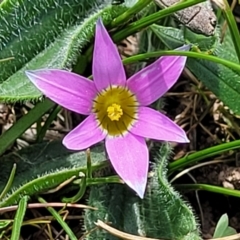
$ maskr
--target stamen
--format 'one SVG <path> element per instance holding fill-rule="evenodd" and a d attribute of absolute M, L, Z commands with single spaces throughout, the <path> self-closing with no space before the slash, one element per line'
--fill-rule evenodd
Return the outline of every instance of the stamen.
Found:
<path fill-rule="evenodd" d="M 107 108 L 108 117 L 109 117 L 111 121 L 118 121 L 121 117 L 123 114 L 123 112 L 121 106 L 115 103 L 112 104 L 112 105 Z"/>

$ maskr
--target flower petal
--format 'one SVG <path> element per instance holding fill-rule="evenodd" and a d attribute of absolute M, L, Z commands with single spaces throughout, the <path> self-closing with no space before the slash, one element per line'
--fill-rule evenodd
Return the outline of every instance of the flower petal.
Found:
<path fill-rule="evenodd" d="M 117 173 L 123 180 L 127 185 L 137 192 L 140 197 L 143 198 L 146 186 L 149 161 L 149 155 L 147 146 L 144 138 L 133 135 L 130 133 L 122 137 L 111 138 L 109 137 L 106 138 L 106 149 L 111 162 L 114 168 Z"/>
<path fill-rule="evenodd" d="M 187 57 L 183 56 L 165 56 L 160 58 L 150 65 L 140 71 L 131 77 L 127 82 L 129 89 L 134 93 L 135 93 L 140 104 L 146 106 L 152 103 L 162 96 L 167 90 L 171 88 L 178 79 L 185 65 Z M 187 45 L 177 49 L 175 50 L 189 50 L 190 47 Z"/>
<path fill-rule="evenodd" d="M 183 143 L 185 142 L 189 142 L 189 141 L 184 130 L 167 117 L 159 112 L 150 108 L 146 107 L 140 107 L 138 113 L 138 119 L 131 129 L 130 131 L 134 134 L 145 138 L 149 138 L 153 139 L 166 141 L 179 142 Z"/>
<path fill-rule="evenodd" d="M 67 71 L 55 69 L 40 69 L 42 70 L 26 71 L 26 74 L 31 81 L 42 93 L 55 102 L 64 107 L 72 111 L 82 114 L 88 115 L 91 111 L 93 102 L 92 101 L 96 95 L 97 91 L 93 82 L 93 81 L 81 76 Z"/>
<path fill-rule="evenodd" d="M 63 144 L 69 149 L 74 150 L 80 150 L 85 149 L 96 143 L 97 143 L 103 140 L 106 136 L 106 134 L 102 132 L 102 131 L 97 125 L 97 123 L 95 119 L 95 117 L 92 113 L 92 115 L 88 116 L 84 121 L 69 133 L 67 134 L 63 140 Z"/>
<path fill-rule="evenodd" d="M 94 46 L 93 63 L 93 75 L 94 81 L 98 90 L 100 91 L 112 85 L 116 85 L 125 86 L 126 84 L 126 77 L 123 65 L 119 54 L 117 48 L 114 44 L 110 37 L 101 20 L 102 19 L 98 19 L 96 26 L 95 42 Z"/>

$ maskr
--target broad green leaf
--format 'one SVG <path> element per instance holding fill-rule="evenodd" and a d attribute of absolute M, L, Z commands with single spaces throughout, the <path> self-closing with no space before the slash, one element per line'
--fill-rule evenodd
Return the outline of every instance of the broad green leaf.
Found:
<path fill-rule="evenodd" d="M 30 82 L 23 72 L 28 69 L 32 70 L 43 68 L 50 68 L 71 69 L 74 64 L 76 64 L 82 49 L 93 39 L 96 20 L 101 16 L 105 24 L 110 23 L 115 17 L 124 12 L 128 8 L 124 5 L 111 6 L 110 0 L 101 1 L 97 0 L 87 1 L 74 0 L 66 1 L 62 0 L 52 1 L 38 0 L 33 1 L 28 5 L 29 0 L 23 0 L 14 7 L 10 5 L 10 0 L 5 0 L 0 7 L 0 12 L 3 11 L 5 15 L 1 17 L 4 23 L 7 18 L 10 22 L 14 21 L 12 14 L 13 9 L 20 16 L 12 26 L 9 22 L 11 27 L 4 27 L 0 35 L 6 36 L 0 44 L 0 58 L 8 57 L 13 55 L 14 60 L 4 62 L 0 62 L 1 69 L 3 69 L 0 74 L 0 100 L 15 102 L 21 100 L 28 100 L 40 98 L 41 94 Z M 4 28 L 6 32 L 12 31 L 11 39 L 4 31 Z M 24 9 L 31 13 L 23 17 Z M 127 5 L 134 4 L 134 1 L 129 0 Z M 82 65 L 86 64 L 85 61 Z"/>
<path fill-rule="evenodd" d="M 147 190 L 147 193 L 142 203 L 140 201 L 141 214 L 144 214 L 144 218 L 142 218 L 145 226 L 145 231 L 148 236 L 156 238 L 171 239 L 192 240 L 196 240 L 200 239 L 198 225 L 196 221 L 195 217 L 189 204 L 183 201 L 179 193 L 175 191 L 169 183 L 167 179 L 167 160 L 171 150 L 170 146 L 167 143 L 160 148 L 159 152 L 155 154 L 156 165 L 154 167 L 153 176 L 149 183 Z M 158 228 L 154 227 L 158 225 Z"/>
<path fill-rule="evenodd" d="M 232 70 L 222 65 L 212 62 L 206 60 L 196 59 L 191 58 L 187 62 L 187 66 L 196 77 L 200 80 L 222 101 L 233 111 L 238 114 L 240 114 L 240 72 Z M 202 41 L 191 42 L 194 44 L 198 44 L 199 49 L 203 51 L 208 51 L 214 55 L 219 57 L 233 62 L 238 63 L 238 60 L 234 49 L 233 44 L 230 38 L 227 33 L 227 37 L 223 43 L 224 44 L 220 44 L 217 39 L 214 43 L 212 37 L 208 38 L 206 36 L 203 44 L 203 40 L 204 36 L 199 36 L 195 39 L 199 39 L 201 37 Z M 171 28 L 166 28 L 155 25 L 154 27 L 154 31 L 159 38 L 163 41 L 168 48 L 175 48 L 181 46 L 185 41 L 189 42 L 189 39 L 186 39 L 184 35 L 182 30 Z"/>
<path fill-rule="evenodd" d="M 219 220 L 216 227 L 213 237 L 213 238 L 222 237 L 224 236 L 224 232 L 225 232 L 228 226 L 229 222 L 228 216 L 227 214 L 223 214 Z"/>
<path fill-rule="evenodd" d="M 216 227 L 213 237 L 214 238 L 219 238 L 227 236 L 231 236 L 232 235 L 237 234 L 236 230 L 231 227 L 227 226 L 229 225 L 229 221 L 228 216 L 227 214 L 223 214 L 219 220 Z"/>
<path fill-rule="evenodd" d="M 225 234 L 221 237 L 223 237 L 229 236 L 237 234 L 237 231 L 233 228 L 229 226 L 228 226 L 224 233 Z"/>
<path fill-rule="evenodd" d="M 190 43 L 196 46 L 198 46 L 201 51 L 206 51 L 210 50 L 216 46 L 218 39 L 217 35 L 209 36 L 208 37 L 203 35 L 194 33 L 190 30 L 186 28 L 182 27 L 181 29 L 170 27 L 161 26 L 156 24 L 154 24 L 150 26 L 150 28 L 155 34 L 167 47 L 172 49 L 180 46 L 184 44 L 185 43 Z"/>
<path fill-rule="evenodd" d="M 13 56 L 14 60 L 5 63 L 1 63 L 0 82 L 2 82 L 17 70 L 19 69 L 52 42 L 67 27 L 81 22 L 84 18 L 89 10 L 94 9 L 96 5 L 101 3 L 103 1 L 97 0 L 47 0 L 4 0 L 0 5 L 0 59 Z"/>
<path fill-rule="evenodd" d="M 31 196 L 47 190 L 52 189 L 73 176 L 78 177 L 80 172 L 86 172 L 87 164 L 86 151 L 74 152 L 67 150 L 59 141 L 54 141 L 52 142 L 44 143 L 33 145 L 17 152 L 11 153 L 5 156 L 1 157 L 0 164 L 1 168 L 5 170 L 1 172 L 0 187 L 0 191 L 2 191 L 6 184 L 13 165 L 15 162 L 17 165 L 16 174 L 11 188 L 8 193 L 0 203 L 0 207 L 7 206 L 18 203 L 22 196 L 26 195 Z M 104 149 L 102 145 L 91 148 L 91 157 L 93 170 L 100 167 L 105 164 L 105 158 L 106 160 Z"/>
<path fill-rule="evenodd" d="M 88 201 L 90 205 L 98 208 L 97 211 L 86 210 L 85 217 L 85 227 L 87 231 L 94 228 L 94 224 L 98 219 L 107 222 L 111 222 L 111 226 L 127 233 L 135 235 L 140 235 L 152 238 L 163 239 L 188 240 L 197 240 L 201 239 L 199 235 L 198 225 L 190 206 L 186 202 L 182 200 L 180 195 L 171 187 L 167 180 L 166 176 L 167 168 L 166 170 L 168 156 L 171 150 L 168 144 L 162 146 L 156 158 L 156 163 L 153 167 L 153 175 L 149 181 L 145 195 L 143 200 L 136 196 L 127 186 L 117 185 L 105 185 L 98 187 L 92 187 Z M 119 239 L 99 229 L 90 234 L 87 239 L 91 240 L 95 239 L 104 240 L 106 239 L 113 240 Z"/>
<path fill-rule="evenodd" d="M 28 69 L 53 68 L 66 69 L 70 69 L 73 63 L 75 63 L 78 57 L 80 49 L 85 46 L 92 37 L 93 37 L 95 24 L 98 17 L 99 17 L 104 13 L 102 17 L 105 22 L 109 22 L 126 8 L 120 7 L 116 8 L 108 7 L 94 14 L 79 25 L 74 26 L 69 28 L 62 33 L 51 45 L 36 56 L 30 61 L 21 69 L 11 76 L 4 82 L 0 86 L 0 100 L 5 101 L 11 101 L 13 102 L 19 100 L 33 99 L 38 98 L 42 95 L 38 89 L 33 85 L 25 75 L 24 71 Z"/>

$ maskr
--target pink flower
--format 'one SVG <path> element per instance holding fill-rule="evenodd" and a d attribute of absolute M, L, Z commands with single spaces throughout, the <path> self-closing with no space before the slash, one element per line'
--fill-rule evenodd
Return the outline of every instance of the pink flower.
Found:
<path fill-rule="evenodd" d="M 180 56 L 168 56 L 162 57 L 127 80 L 122 62 L 116 47 L 107 32 L 100 18 L 96 25 L 95 41 L 93 59 L 93 72 L 94 82 L 84 77 L 67 71 L 55 69 L 45 69 L 25 72 L 34 85 L 48 97 L 60 105 L 68 109 L 77 113 L 89 116 L 63 139 L 63 143 L 68 149 L 77 150 L 85 149 L 105 139 L 106 150 L 109 158 L 115 170 L 128 186 L 135 190 L 142 199 L 143 197 L 147 181 L 147 177 L 149 161 L 149 154 L 145 139 L 148 138 L 159 140 L 179 142 L 189 142 L 188 138 L 183 130 L 167 117 L 159 112 L 146 106 L 152 103 L 164 94 L 178 79 L 184 67 L 186 61 L 186 57 Z M 189 50 L 189 46 L 183 46 L 178 50 Z"/>

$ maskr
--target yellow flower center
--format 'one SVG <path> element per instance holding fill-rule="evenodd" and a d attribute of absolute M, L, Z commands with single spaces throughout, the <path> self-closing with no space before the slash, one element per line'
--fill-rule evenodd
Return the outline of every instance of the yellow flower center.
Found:
<path fill-rule="evenodd" d="M 110 86 L 109 88 L 105 89 L 96 96 L 94 100 L 93 107 L 93 111 L 95 114 L 99 125 L 103 130 L 107 131 L 108 135 L 112 136 L 116 136 L 123 135 L 131 129 L 131 127 L 137 118 L 138 103 L 136 97 L 128 88 L 119 86 Z"/>
<path fill-rule="evenodd" d="M 123 114 L 123 112 L 121 106 L 115 103 L 113 104 L 107 108 L 108 116 L 112 121 L 118 121 Z"/>

